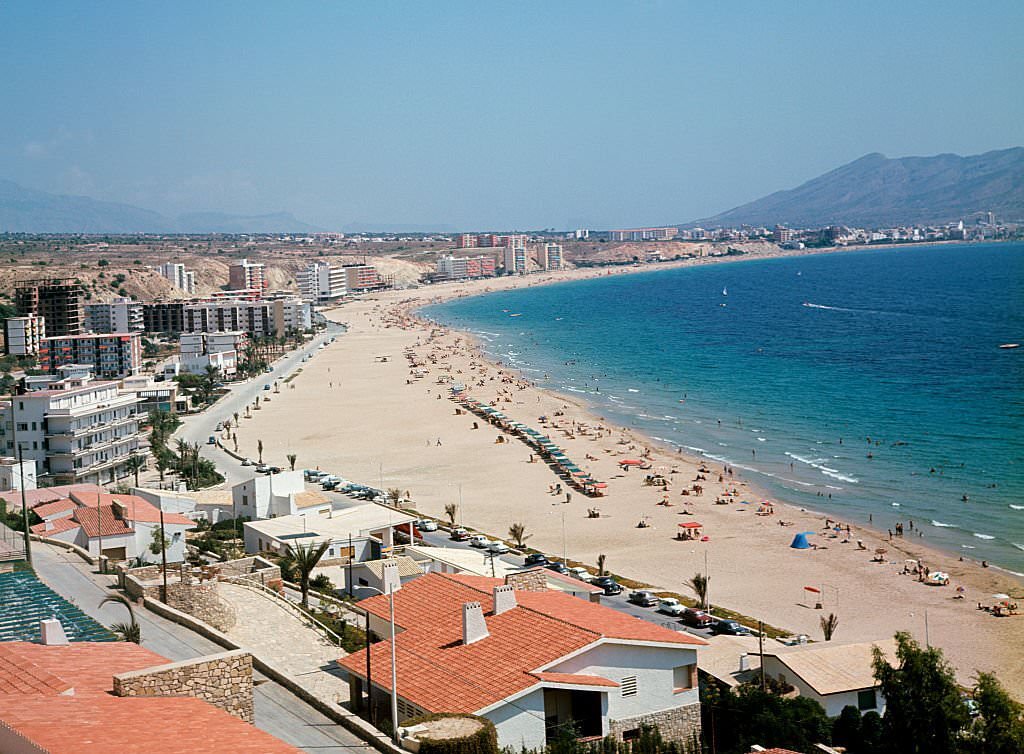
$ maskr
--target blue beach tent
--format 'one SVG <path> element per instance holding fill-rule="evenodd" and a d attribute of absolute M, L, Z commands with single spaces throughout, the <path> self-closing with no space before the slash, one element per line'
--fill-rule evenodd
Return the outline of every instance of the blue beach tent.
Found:
<path fill-rule="evenodd" d="M 792 549 L 810 549 L 811 546 L 807 539 L 807 534 L 813 534 L 813 532 L 802 532 L 796 534 L 790 546 Z"/>

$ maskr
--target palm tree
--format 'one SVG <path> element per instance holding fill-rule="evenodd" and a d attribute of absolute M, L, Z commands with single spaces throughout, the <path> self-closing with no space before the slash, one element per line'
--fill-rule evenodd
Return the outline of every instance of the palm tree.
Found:
<path fill-rule="evenodd" d="M 308 609 L 308 596 L 311 573 L 328 548 L 329 542 L 325 541 L 316 546 L 312 544 L 306 546 L 298 545 L 288 545 L 288 553 L 294 561 L 302 597 L 302 607 Z"/>
<path fill-rule="evenodd" d="M 454 526 L 457 513 L 457 505 L 453 503 L 450 503 L 445 505 L 444 511 L 445 515 L 449 520 L 449 523 Z"/>
<path fill-rule="evenodd" d="M 398 488 L 389 488 L 387 491 L 387 497 L 391 502 L 393 507 L 397 507 L 402 498 L 402 491 Z"/>
<path fill-rule="evenodd" d="M 605 570 L 606 556 L 603 554 L 599 554 L 597 558 L 597 562 L 598 576 L 603 576 L 607 575 Z"/>
<path fill-rule="evenodd" d="M 293 471 L 295 470 L 295 465 L 297 458 L 297 454 L 291 453 L 286 455 L 286 459 L 288 460 L 290 466 L 290 470 Z"/>
<path fill-rule="evenodd" d="M 258 440 L 257 444 L 258 456 L 258 462 L 262 464 L 263 442 L 262 440 Z"/>
<path fill-rule="evenodd" d="M 236 429 L 238 427 L 239 423 L 239 413 L 234 411 L 233 415 Z"/>
<path fill-rule="evenodd" d="M 708 577 L 698 572 L 691 579 L 686 582 L 687 586 L 694 592 L 697 597 L 700 606 L 703 610 L 708 608 L 707 600 L 708 584 Z"/>
<path fill-rule="evenodd" d="M 135 487 L 139 487 L 139 471 L 144 468 L 146 464 L 146 460 L 145 456 L 132 453 L 125 462 L 125 468 L 134 474 Z"/>
<path fill-rule="evenodd" d="M 155 465 L 159 473 L 161 482 L 163 482 L 165 472 L 169 467 L 166 456 L 166 449 L 157 449 L 155 456 Z"/>
<path fill-rule="evenodd" d="M 508 533 L 510 537 L 516 544 L 517 548 L 523 548 L 526 539 L 530 538 L 532 535 L 526 534 L 526 528 L 524 524 L 520 523 L 512 523 L 509 528 Z"/>
<path fill-rule="evenodd" d="M 820 626 L 823 633 L 824 639 L 827 642 L 831 640 L 839 623 L 839 619 L 834 613 L 830 613 L 827 617 L 823 616 L 820 619 Z"/>
<path fill-rule="evenodd" d="M 141 628 L 135 617 L 133 608 L 129 599 L 120 594 L 113 594 L 106 597 L 100 602 L 99 608 L 109 603 L 120 604 L 127 609 L 129 616 L 129 622 L 125 623 L 120 622 L 109 625 L 111 631 L 117 635 L 121 641 L 136 643 L 141 645 Z"/>

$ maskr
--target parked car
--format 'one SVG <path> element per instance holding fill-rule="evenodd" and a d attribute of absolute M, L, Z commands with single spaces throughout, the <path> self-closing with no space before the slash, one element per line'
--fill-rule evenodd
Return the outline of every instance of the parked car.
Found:
<path fill-rule="evenodd" d="M 271 388 L 270 384 L 264 384 L 263 389 L 265 391 L 269 391 Z"/>
<path fill-rule="evenodd" d="M 751 633 L 749 629 L 741 624 L 734 620 L 718 619 L 711 627 L 712 632 L 716 634 L 724 634 L 738 636 L 749 636 Z"/>
<path fill-rule="evenodd" d="M 322 490 L 326 491 L 330 491 L 335 490 L 337 486 L 337 482 L 333 480 L 328 478 L 321 483 Z"/>
<path fill-rule="evenodd" d="M 268 473 L 269 466 L 262 463 L 256 464 L 255 471 L 258 473 Z"/>
<path fill-rule="evenodd" d="M 628 597 L 628 601 L 633 604 L 644 607 L 652 607 L 659 604 L 659 598 L 651 592 L 643 590 L 637 590 L 630 593 Z"/>
<path fill-rule="evenodd" d="M 283 471 L 281 467 L 273 466 L 269 466 L 267 472 L 267 473 L 272 474 L 279 474 Z"/>
<path fill-rule="evenodd" d="M 503 541 L 495 541 L 488 544 L 487 548 L 488 552 L 494 555 L 499 555 L 509 553 L 509 548 Z"/>
<path fill-rule="evenodd" d="M 702 628 L 708 627 L 714 625 L 715 619 L 703 610 L 692 608 L 685 608 L 682 613 L 681 617 L 684 624 L 691 627 Z"/>
<path fill-rule="evenodd" d="M 451 531 L 450 539 L 456 541 L 467 541 L 470 537 L 469 533 L 463 528 L 456 528 Z"/>
<path fill-rule="evenodd" d="M 490 541 L 485 535 L 479 534 L 469 537 L 469 543 L 471 547 L 480 548 L 486 548 Z"/>
<path fill-rule="evenodd" d="M 675 617 L 681 617 L 686 609 L 684 605 L 674 598 L 662 598 L 658 606 L 658 612 Z"/>
<path fill-rule="evenodd" d="M 554 572 L 562 574 L 568 574 L 569 570 L 567 566 L 563 562 L 559 561 L 552 561 L 545 566 L 548 570 L 552 570 Z"/>
<path fill-rule="evenodd" d="M 212 435 L 208 437 L 208 444 L 211 445 L 216 445 L 217 439 L 216 441 L 216 436 Z"/>
<path fill-rule="evenodd" d="M 218 432 L 222 431 L 223 427 L 223 423 L 222 422 L 218 422 L 215 427 L 215 431 Z"/>
<path fill-rule="evenodd" d="M 243 466 L 249 466 L 253 465 L 251 460 L 247 458 L 243 458 L 241 462 L 242 467 Z"/>
<path fill-rule="evenodd" d="M 529 553 L 525 558 L 525 566 L 546 566 L 549 562 L 548 558 L 542 553 Z"/>
<path fill-rule="evenodd" d="M 588 582 L 593 578 L 593 574 L 592 574 L 582 567 L 574 567 L 569 569 L 569 575 L 581 581 Z"/>
<path fill-rule="evenodd" d="M 428 532 L 438 531 L 438 526 L 437 522 L 431 519 L 422 519 L 416 522 L 416 527 L 421 531 Z"/>
<path fill-rule="evenodd" d="M 591 583 L 595 586 L 601 588 L 606 596 L 610 596 L 619 594 L 623 591 L 623 587 L 610 576 L 603 576 L 593 579 Z"/>

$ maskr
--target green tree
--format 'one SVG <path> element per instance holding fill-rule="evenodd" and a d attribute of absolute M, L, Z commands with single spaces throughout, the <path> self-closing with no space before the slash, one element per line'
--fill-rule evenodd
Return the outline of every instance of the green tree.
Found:
<path fill-rule="evenodd" d="M 294 561 L 296 574 L 298 578 L 302 599 L 302 607 L 308 609 L 308 594 L 310 586 L 310 579 L 312 571 L 328 549 L 329 543 L 325 541 L 317 545 L 310 544 L 305 546 L 301 545 L 288 545 L 288 553 Z"/>
<path fill-rule="evenodd" d="M 861 745 L 862 741 L 861 736 L 861 713 L 855 705 L 848 705 L 843 708 L 839 717 L 834 720 L 832 730 L 832 739 L 833 745 L 844 747 L 848 751 L 857 754 L 862 754 Z"/>
<path fill-rule="evenodd" d="M 946 661 L 941 650 L 933 647 L 922 648 L 907 632 L 898 632 L 895 636 L 897 644 L 897 665 L 890 665 L 881 651 L 874 647 L 873 673 L 880 686 L 879 691 L 886 700 L 886 713 L 882 720 L 886 750 L 898 754 L 954 754 L 959 751 L 958 742 L 961 732 L 969 722 L 968 710 L 960 697 L 953 670 Z"/>
<path fill-rule="evenodd" d="M 146 464 L 146 460 L 145 456 L 132 453 L 125 462 L 125 468 L 134 475 L 135 488 L 139 486 L 139 471 L 143 469 Z"/>
<path fill-rule="evenodd" d="M 685 583 L 695 594 L 702 609 L 707 609 L 708 580 L 707 576 L 698 572 L 690 579 Z"/>
<path fill-rule="evenodd" d="M 106 597 L 99 603 L 99 608 L 109 603 L 118 604 L 123 606 L 127 609 L 130 621 L 114 623 L 109 626 L 110 630 L 119 637 L 121 641 L 136 643 L 141 645 L 141 628 L 136 619 L 133 607 L 129 599 L 121 594 L 113 594 Z"/>
<path fill-rule="evenodd" d="M 151 539 L 148 549 L 153 555 L 159 556 L 170 547 L 170 541 L 166 536 L 162 535 L 160 527 L 154 527 L 152 532 Z"/>
<path fill-rule="evenodd" d="M 1024 706 L 1012 699 L 993 674 L 981 672 L 978 676 L 973 692 L 978 714 L 967 733 L 964 750 L 973 754 L 1018 754 L 1024 751 Z"/>
<path fill-rule="evenodd" d="M 831 613 L 827 616 L 822 616 L 819 621 L 825 642 L 831 641 L 831 640 L 839 624 L 839 618 L 833 613 Z"/>
<path fill-rule="evenodd" d="M 509 537 L 513 540 L 518 548 L 522 549 L 525 545 L 525 541 L 531 537 L 532 535 L 527 534 L 525 525 L 521 523 L 512 523 L 508 530 Z"/>
<path fill-rule="evenodd" d="M 812 751 L 815 744 L 830 742 L 832 724 L 821 705 L 806 697 L 786 697 L 763 691 L 755 684 L 743 684 L 735 691 L 723 690 L 713 684 L 702 691 L 701 708 L 705 740 L 715 740 L 717 752 L 730 754 L 750 751 L 752 745 L 769 742 L 773 746 L 805 752 Z"/>

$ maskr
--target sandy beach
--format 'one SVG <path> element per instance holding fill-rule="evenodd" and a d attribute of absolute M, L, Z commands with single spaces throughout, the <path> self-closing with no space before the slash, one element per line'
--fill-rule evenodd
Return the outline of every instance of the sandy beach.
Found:
<path fill-rule="evenodd" d="M 525 524 L 531 547 L 592 565 L 605 553 L 608 570 L 667 591 L 689 594 L 683 582 L 708 566 L 712 602 L 820 641 L 819 617 L 833 611 L 839 618 L 836 642 L 880 640 L 906 629 L 924 643 L 926 620 L 931 643 L 942 648 L 967 686 L 976 670 L 993 670 L 1016 698 L 1024 697 L 1024 616 L 998 618 L 977 609 L 978 603 L 993 604 L 992 594 L 1007 592 L 1022 601 L 1024 583 L 1006 574 L 929 548 L 920 540 L 887 542 L 887 535 L 857 526 L 833 539 L 824 535 L 826 517 L 776 502 L 774 515 L 757 515 L 763 495 L 715 464 L 700 474 L 701 460 L 684 457 L 603 420 L 569 398 L 538 389 L 515 373 L 488 361 L 467 335 L 435 327 L 414 317 L 414 310 L 432 300 L 585 276 L 627 273 L 635 268 L 578 271 L 435 286 L 357 300 L 326 313 L 350 329 L 311 361 L 238 430 L 239 450 L 254 458 L 258 439 L 264 441 L 264 460 L 284 467 L 286 453 L 297 454 L 297 468 L 322 468 L 356 481 L 409 492 L 416 510 L 442 519 L 446 503 L 456 503 L 462 524 L 504 539 L 512 522 Z M 449 397 L 451 381 L 465 383 L 472 398 L 493 404 L 509 417 L 549 434 L 577 464 L 608 484 L 605 497 L 590 499 L 578 493 L 553 495 L 550 486 L 562 482 L 544 462 L 531 462 L 532 449 L 514 436 L 498 442 L 500 431 L 459 408 Z M 901 572 L 905 558 L 919 559 L 931 569 L 950 573 L 950 586 L 932 588 Z M 675 534 L 683 521 L 700 521 L 710 541 L 678 541 Z M 817 531 L 818 549 L 794 550 L 788 546 L 798 531 Z M 625 458 L 649 460 L 652 469 L 624 471 L 618 463 Z M 643 484 L 645 476 L 656 472 L 669 479 L 669 490 Z M 824 610 L 816 610 L 805 585 L 821 589 Z M 873 562 L 876 548 L 886 548 L 885 563 Z M 696 483 L 703 494 L 681 495 Z M 587 517 L 589 508 L 600 508 L 600 518 Z M 557 424 L 541 425 L 542 414 Z M 418 377 L 410 362 L 422 365 Z"/>

